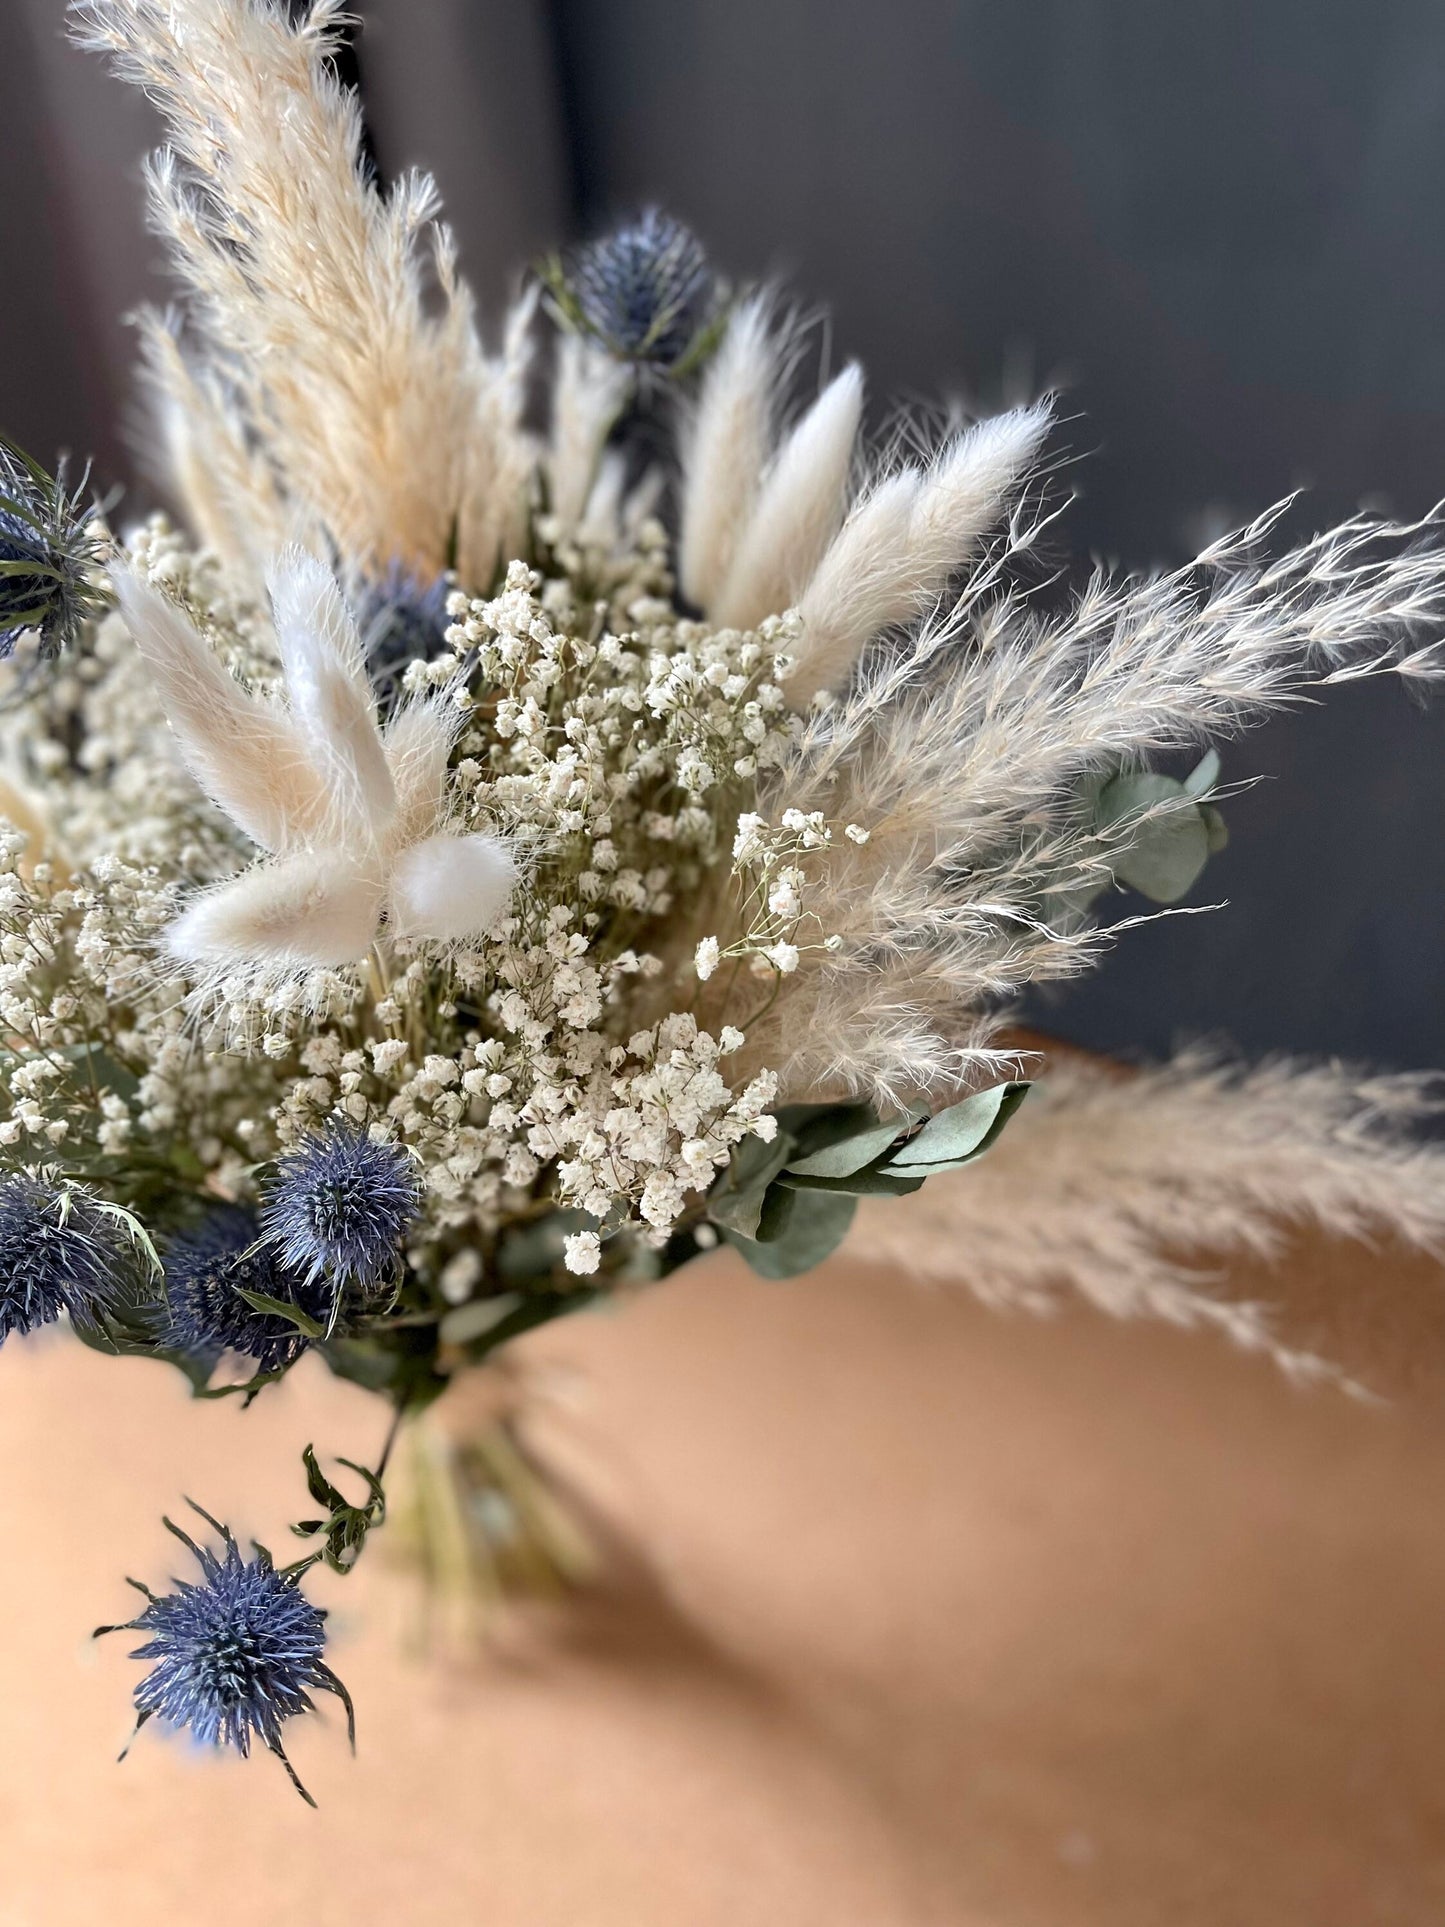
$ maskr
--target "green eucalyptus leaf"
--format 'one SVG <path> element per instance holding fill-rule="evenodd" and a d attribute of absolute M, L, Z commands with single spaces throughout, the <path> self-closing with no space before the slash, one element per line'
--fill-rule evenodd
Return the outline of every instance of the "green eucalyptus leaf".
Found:
<path fill-rule="evenodd" d="M 782 1127 L 770 1143 L 750 1135 L 733 1149 L 731 1159 L 707 1197 L 708 1217 L 721 1228 L 750 1239 L 759 1235 L 759 1224 L 769 1187 L 786 1163 L 794 1148 L 794 1138 Z"/>
<path fill-rule="evenodd" d="M 805 1152 L 800 1138 L 800 1152 L 788 1160 L 787 1171 L 791 1176 L 824 1179 L 842 1179 L 861 1171 L 886 1151 L 915 1122 L 921 1113 L 911 1112 L 881 1120 L 870 1105 L 840 1106 L 838 1135 L 831 1140 Z"/>
<path fill-rule="evenodd" d="M 279 1318 L 289 1323 L 308 1338 L 315 1339 L 325 1337 L 327 1327 L 313 1318 L 294 1303 L 239 1286 L 234 1287 L 237 1295 L 253 1309 L 261 1313 Z"/>
<path fill-rule="evenodd" d="M 441 1318 L 438 1327 L 438 1341 L 447 1345 L 465 1345 L 484 1335 L 509 1316 L 525 1301 L 518 1292 L 504 1292 L 496 1295 L 473 1299 L 450 1310 Z"/>
<path fill-rule="evenodd" d="M 1178 901 L 1190 890 L 1202 872 L 1210 854 L 1210 836 L 1198 806 L 1151 822 L 1142 830 L 1135 844 L 1121 855 L 1114 868 L 1117 879 L 1154 902 L 1167 905 Z"/>
<path fill-rule="evenodd" d="M 1119 828 L 1140 817 L 1127 845 L 1123 843 L 1111 860 L 1116 879 L 1158 903 L 1172 903 L 1184 895 L 1197 879 L 1209 856 L 1209 837 L 1199 807 L 1190 800 L 1182 782 L 1152 771 L 1124 773 L 1111 781 L 1100 795 L 1097 818 L 1100 829 Z"/>
<path fill-rule="evenodd" d="M 579 1211 L 558 1208 L 542 1217 L 505 1230 L 498 1241 L 493 1268 L 497 1281 L 506 1286 L 517 1286 L 548 1278 L 564 1258 L 564 1237 L 582 1230 L 595 1228 L 595 1220 Z"/>
<path fill-rule="evenodd" d="M 758 1219 L 755 1242 L 764 1243 L 777 1241 L 786 1234 L 796 1203 L 794 1190 L 775 1184 L 766 1191 Z"/>
<path fill-rule="evenodd" d="M 778 1186 L 801 1192 L 823 1192 L 856 1197 L 868 1195 L 903 1196 L 921 1188 L 924 1174 L 914 1175 L 894 1172 L 881 1160 L 860 1170 L 841 1177 L 814 1176 L 786 1171 L 777 1179 Z"/>
<path fill-rule="evenodd" d="M 898 1175 L 923 1177 L 957 1167 L 983 1154 L 995 1141 L 1030 1089 L 1028 1082 L 1012 1081 L 975 1093 L 933 1116 L 913 1138 L 887 1160 L 883 1171 Z"/>
<path fill-rule="evenodd" d="M 1210 748 L 1194 769 L 1183 780 L 1182 786 L 1185 793 L 1198 801 L 1202 801 L 1212 793 L 1218 781 L 1221 769 L 1221 760 L 1216 749 Z"/>
<path fill-rule="evenodd" d="M 791 1278 L 814 1268 L 836 1250 L 846 1236 L 856 1209 L 856 1197 L 839 1193 L 795 1190 L 784 1193 L 789 1201 L 779 1234 L 768 1241 L 755 1241 L 724 1229 L 724 1236 L 757 1274 L 772 1280 Z"/>
<path fill-rule="evenodd" d="M 1210 856 L 1216 854 L 1227 846 L 1229 841 L 1229 830 L 1222 814 L 1216 806 L 1208 802 L 1200 802 L 1199 813 L 1205 828 Z"/>

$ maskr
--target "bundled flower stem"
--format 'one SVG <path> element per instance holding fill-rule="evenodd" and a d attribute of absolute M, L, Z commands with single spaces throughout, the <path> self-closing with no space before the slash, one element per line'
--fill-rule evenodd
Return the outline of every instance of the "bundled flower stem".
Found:
<path fill-rule="evenodd" d="M 970 1235 L 975 1289 L 1017 1303 L 1069 1281 L 1106 1309 L 1222 1323 L 1248 1344 L 1269 1342 L 1255 1313 L 1221 1305 L 1162 1253 L 1163 1234 L 1218 1251 L 1257 1246 L 1277 1218 L 1392 1227 L 1434 1250 L 1445 1227 L 1445 1155 L 1357 1127 L 1356 1107 L 1409 1114 L 1413 1085 L 1274 1069 L 1233 1082 L 1186 1067 L 1137 1082 L 1130 1099 L 1057 1075 L 982 1172 L 966 1171 L 1010 1126 L 1031 1067 L 1002 1029 L 1027 986 L 1087 967 L 1126 925 L 1186 896 L 1224 835 L 1215 744 L 1319 686 L 1372 673 L 1438 678 L 1445 570 L 1437 518 L 1402 527 L 1361 518 L 1274 553 L 1275 509 L 1170 574 L 1092 578 L 1069 600 L 1030 593 L 1028 559 L 1048 526 L 1049 399 L 950 430 L 925 454 L 866 446 L 863 372 L 853 364 L 808 395 L 808 340 L 772 291 L 721 289 L 694 237 L 657 212 L 549 264 L 487 347 L 425 178 L 381 190 L 361 162 L 359 109 L 335 79 L 336 0 L 295 19 L 279 0 L 77 0 L 77 29 L 157 102 L 170 142 L 150 168 L 151 209 L 186 298 L 180 318 L 142 326 L 180 526 L 160 517 L 115 539 L 31 463 L 10 460 L 0 506 L 0 622 L 15 698 L 0 714 L 1 1243 L 18 1255 L 0 1284 L 0 1338 L 65 1315 L 102 1350 L 172 1358 L 203 1394 L 255 1396 L 309 1350 L 407 1416 L 518 1335 L 729 1243 L 766 1277 L 794 1276 L 839 1247 L 864 1202 L 860 1247 L 937 1261 Z M 313 1553 L 290 1569 L 199 1549 L 203 1584 L 149 1603 L 138 1710 L 244 1751 L 335 1683 L 298 1578 L 318 1558 L 345 1572 L 384 1513 L 383 1461 L 349 1500 L 307 1451 Z M 483 1484 L 526 1512 L 500 1433 Z"/>

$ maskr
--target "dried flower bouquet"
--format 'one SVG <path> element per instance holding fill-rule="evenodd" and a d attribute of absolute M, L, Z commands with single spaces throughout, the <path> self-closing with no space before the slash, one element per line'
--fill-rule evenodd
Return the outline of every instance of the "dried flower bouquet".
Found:
<path fill-rule="evenodd" d="M 0 1339 L 62 1317 L 101 1350 L 170 1359 L 203 1395 L 256 1394 L 310 1348 L 407 1416 L 520 1331 L 661 1275 L 725 1240 L 771 1279 L 811 1267 L 849 1236 L 1004 1301 L 1035 1305 L 1071 1285 L 1111 1311 L 1217 1324 L 1303 1370 L 1257 1309 L 1220 1301 L 1176 1249 L 1259 1247 L 1282 1219 L 1391 1230 L 1433 1250 L 1445 1239 L 1445 1154 L 1409 1138 L 1428 1097 L 1420 1083 L 1279 1066 L 1244 1074 L 1190 1059 L 1123 1084 L 1083 1067 L 1046 1077 L 987 1166 L 967 1171 L 1020 1110 L 1030 1066 L 1001 1027 L 1026 986 L 1087 968 L 1126 923 L 1188 893 L 1223 834 L 1213 747 L 1316 685 L 1379 672 L 1438 677 L 1445 569 L 1436 530 L 1357 519 L 1276 554 L 1273 510 L 1172 573 L 1041 596 L 1035 558 L 1050 524 L 1047 401 L 869 452 L 856 365 L 799 404 L 805 341 L 773 294 L 723 289 L 689 233 L 657 212 L 539 269 L 487 345 L 426 178 L 380 193 L 361 165 L 358 109 L 331 71 L 337 0 L 293 23 L 278 0 L 81 0 L 76 31 L 152 95 L 170 129 L 148 183 L 185 309 L 141 321 L 158 440 L 184 530 L 158 518 L 117 539 L 85 502 L 12 448 L 0 479 L 0 632 L 7 656 L 0 842 Z M 339 1685 L 303 1577 L 321 1559 L 346 1572 L 382 1515 L 387 1450 L 336 1485 L 307 1448 L 307 1550 L 292 1563 L 192 1541 L 200 1577 L 144 1604 L 136 1710 L 215 1743 L 283 1752 L 284 1722 Z"/>

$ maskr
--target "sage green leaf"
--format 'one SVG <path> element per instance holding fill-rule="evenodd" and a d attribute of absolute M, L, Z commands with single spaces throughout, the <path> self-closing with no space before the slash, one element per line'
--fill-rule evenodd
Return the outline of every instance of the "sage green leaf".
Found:
<path fill-rule="evenodd" d="M 1189 800 L 1183 785 L 1173 778 L 1145 770 L 1116 777 L 1101 794 L 1098 819 L 1101 830 L 1125 826 L 1136 816 L 1141 818 L 1128 843 L 1121 846 L 1111 860 L 1116 879 L 1158 903 L 1172 903 L 1184 895 L 1201 874 L 1209 854 L 1209 837 L 1199 807 Z M 1153 817 L 1144 814 L 1152 809 L 1161 812 Z"/>
<path fill-rule="evenodd" d="M 1185 795 L 1184 785 L 1175 778 L 1150 770 L 1120 772 L 1100 790 L 1094 817 L 1100 827 L 1109 827 Z"/>
<path fill-rule="evenodd" d="M 932 1117 L 915 1136 L 887 1161 L 884 1172 L 922 1177 L 959 1166 L 983 1154 L 997 1138 L 1030 1089 L 1028 1082 L 1012 1081 L 973 1094 Z"/>
<path fill-rule="evenodd" d="M 1217 751 L 1211 747 L 1196 766 L 1183 780 L 1182 786 L 1185 793 L 1198 801 L 1202 801 L 1212 793 L 1218 781 L 1221 769 L 1221 760 Z"/>
<path fill-rule="evenodd" d="M 875 1195 L 900 1196 L 909 1194 L 921 1187 L 925 1173 L 915 1175 L 892 1172 L 885 1160 L 878 1160 L 858 1171 L 839 1177 L 816 1176 L 787 1170 L 780 1175 L 775 1188 L 812 1192 L 824 1192 L 854 1196 Z"/>
<path fill-rule="evenodd" d="M 724 1236 L 756 1273 L 768 1279 L 780 1280 L 806 1273 L 827 1258 L 841 1244 L 851 1224 L 856 1208 L 856 1198 L 846 1194 L 801 1190 L 787 1192 L 790 1202 L 781 1234 L 768 1242 L 754 1241 L 724 1228 Z"/>
<path fill-rule="evenodd" d="M 859 1102 L 795 1103 L 779 1107 L 776 1113 L 780 1129 L 793 1138 L 796 1156 L 807 1156 L 827 1146 L 840 1141 L 877 1119 L 869 1104 Z"/>
<path fill-rule="evenodd" d="M 596 1228 L 596 1221 L 583 1212 L 560 1208 L 539 1218 L 505 1230 L 498 1241 L 493 1268 L 497 1282 L 509 1287 L 548 1278 L 563 1259 L 565 1236 L 582 1230 Z"/>
<path fill-rule="evenodd" d="M 239 1286 L 234 1287 L 237 1295 L 253 1309 L 261 1313 L 277 1317 L 289 1323 L 310 1339 L 325 1337 L 327 1327 L 313 1318 L 294 1303 Z"/>
<path fill-rule="evenodd" d="M 1143 829 L 1134 845 L 1123 853 L 1115 865 L 1116 878 L 1157 904 L 1172 904 L 1187 894 L 1203 871 L 1210 852 L 1209 834 L 1198 807 L 1149 822 Z"/>
<path fill-rule="evenodd" d="M 782 1127 L 770 1143 L 750 1135 L 733 1149 L 731 1159 L 707 1196 L 708 1217 L 721 1228 L 748 1238 L 756 1238 L 768 1188 L 794 1150 L 794 1138 Z"/>
<path fill-rule="evenodd" d="M 493 1296 L 475 1299 L 449 1310 L 441 1319 L 438 1326 L 438 1340 L 444 1345 L 465 1345 L 488 1332 L 510 1315 L 525 1301 L 518 1292 L 505 1292 Z"/>
<path fill-rule="evenodd" d="M 1213 855 L 1223 850 L 1229 842 L 1229 831 L 1223 815 L 1215 805 L 1202 801 L 1199 806 L 1200 815 L 1205 827 L 1208 843 L 1209 854 Z"/>
<path fill-rule="evenodd" d="M 840 1124 L 839 1134 L 833 1140 L 805 1153 L 796 1154 L 787 1161 L 789 1175 L 826 1179 L 846 1178 L 862 1170 L 885 1152 L 923 1113 L 916 1111 L 880 1120 L 870 1105 L 842 1107 L 849 1115 L 846 1129 Z"/>

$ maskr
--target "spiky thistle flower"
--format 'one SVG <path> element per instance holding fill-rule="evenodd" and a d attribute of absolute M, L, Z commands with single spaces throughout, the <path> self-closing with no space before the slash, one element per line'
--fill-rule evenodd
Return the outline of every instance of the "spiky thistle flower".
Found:
<path fill-rule="evenodd" d="M 711 313 L 714 284 L 704 249 L 688 229 L 656 208 L 648 208 L 634 221 L 579 249 L 559 275 L 567 317 L 601 342 L 618 358 L 671 369 L 688 357 Z"/>
<path fill-rule="evenodd" d="M 11 656 L 21 632 L 35 630 L 43 657 L 53 657 L 74 642 L 83 624 L 106 605 L 94 579 L 103 551 L 84 503 L 85 479 L 75 491 L 66 489 L 63 472 L 53 477 L 19 447 L 0 436 L 0 660 Z"/>
<path fill-rule="evenodd" d="M 259 1740 L 280 1759 L 300 1795 L 315 1806 L 284 1751 L 281 1732 L 285 1720 L 315 1708 L 311 1695 L 316 1689 L 336 1694 L 346 1708 L 349 1734 L 354 1748 L 354 1708 L 346 1687 L 323 1660 L 326 1614 L 302 1595 L 299 1582 L 310 1561 L 279 1571 L 268 1552 L 258 1545 L 255 1559 L 243 1560 L 233 1533 L 200 1507 L 190 1503 L 223 1540 L 224 1557 L 198 1544 L 168 1518 L 164 1524 L 197 1557 L 203 1577 L 198 1584 L 175 1580 L 176 1591 L 161 1596 L 131 1579 L 149 1603 L 133 1621 L 98 1628 L 96 1636 L 119 1630 L 140 1630 L 152 1636 L 129 1657 L 158 1662 L 135 1689 L 136 1733 L 155 1715 L 173 1728 L 186 1729 L 202 1744 L 233 1747 L 248 1758 L 253 1740 Z"/>
<path fill-rule="evenodd" d="M 366 579 L 357 599 L 356 613 L 370 679 L 384 713 L 396 704 L 407 667 L 414 661 L 432 661 L 444 653 L 447 622 L 446 601 L 451 584 L 443 574 L 426 583 L 394 563 L 383 576 Z"/>
<path fill-rule="evenodd" d="M 279 1250 L 281 1264 L 314 1283 L 328 1276 L 342 1284 L 368 1289 L 383 1283 L 396 1266 L 401 1240 L 419 1212 L 420 1182 L 410 1158 L 400 1146 L 377 1142 L 346 1123 L 335 1119 L 281 1161 L 262 1210 L 263 1231 Z"/>
<path fill-rule="evenodd" d="M 85 1188 L 28 1172 L 14 1172 L 0 1180 L 0 1344 L 14 1330 L 23 1335 L 66 1314 L 81 1325 L 94 1326 L 117 1299 L 133 1264 L 133 1252 L 121 1219 Z"/>
<path fill-rule="evenodd" d="M 260 1371 L 273 1371 L 291 1364 L 308 1344 L 307 1334 L 289 1319 L 252 1301 L 259 1299 L 290 1305 L 315 1324 L 327 1324 L 335 1307 L 332 1292 L 284 1266 L 273 1246 L 264 1239 L 257 1214 L 242 1206 L 219 1205 L 193 1229 L 174 1238 L 164 1252 L 165 1307 L 160 1337 L 168 1349 L 212 1365 L 230 1350 L 254 1358 Z"/>

